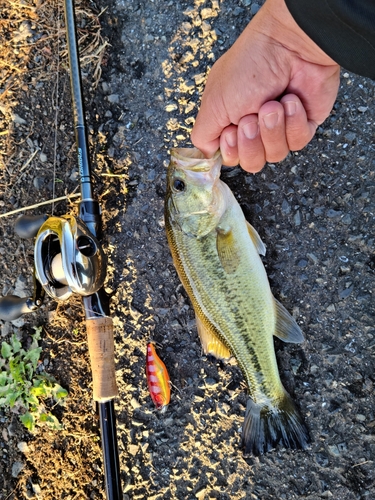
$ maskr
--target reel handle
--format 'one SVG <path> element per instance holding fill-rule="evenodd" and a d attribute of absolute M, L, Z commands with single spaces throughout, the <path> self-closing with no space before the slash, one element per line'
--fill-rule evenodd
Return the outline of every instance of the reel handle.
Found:
<path fill-rule="evenodd" d="M 8 295 L 0 298 L 0 319 L 4 321 L 12 321 L 18 318 L 22 315 L 33 311 L 38 308 L 34 303 L 33 299 L 28 297 L 21 297 L 14 295 Z"/>
<path fill-rule="evenodd" d="M 36 216 L 28 215 L 22 215 L 16 220 L 15 224 L 14 229 L 18 236 L 25 239 L 35 237 L 43 223 L 47 220 L 48 216 L 46 215 L 34 215 Z"/>

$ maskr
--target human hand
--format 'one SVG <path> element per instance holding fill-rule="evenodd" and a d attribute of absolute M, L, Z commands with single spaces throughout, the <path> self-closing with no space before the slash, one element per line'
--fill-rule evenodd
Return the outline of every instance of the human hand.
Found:
<path fill-rule="evenodd" d="M 195 124 L 191 136 L 192 143 L 210 158 L 220 147 L 224 165 L 233 166 L 239 164 L 246 170 L 254 173 L 262 169 L 266 161 L 277 162 L 285 158 L 290 150 L 300 150 L 311 140 L 318 126 L 328 117 L 337 95 L 340 67 L 314 43 L 298 26 L 289 12 L 283 0 L 267 0 L 232 47 L 214 65 L 209 75 Z"/>

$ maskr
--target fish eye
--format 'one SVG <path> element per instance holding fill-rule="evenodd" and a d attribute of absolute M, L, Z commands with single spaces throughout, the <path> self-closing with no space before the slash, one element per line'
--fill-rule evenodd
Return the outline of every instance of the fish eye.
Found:
<path fill-rule="evenodd" d="M 184 191 L 186 186 L 184 181 L 183 181 L 180 179 L 175 179 L 173 183 L 173 186 L 175 190 L 182 192 Z"/>

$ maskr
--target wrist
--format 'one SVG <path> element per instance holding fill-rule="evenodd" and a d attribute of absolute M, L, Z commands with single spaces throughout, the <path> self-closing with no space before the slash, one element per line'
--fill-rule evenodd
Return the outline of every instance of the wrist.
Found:
<path fill-rule="evenodd" d="M 269 23 L 262 23 L 262 31 L 276 43 L 284 47 L 297 55 L 302 59 L 308 62 L 325 66 L 339 65 L 315 43 L 300 27 L 294 19 L 287 6 L 284 0 L 267 0 L 258 15 L 264 15 L 264 19 L 269 19 Z"/>

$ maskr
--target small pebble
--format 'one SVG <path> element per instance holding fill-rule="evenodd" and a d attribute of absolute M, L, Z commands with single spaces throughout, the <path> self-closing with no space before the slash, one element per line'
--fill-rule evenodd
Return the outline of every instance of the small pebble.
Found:
<path fill-rule="evenodd" d="M 21 441 L 22 442 L 18 442 L 17 445 L 18 449 L 23 453 L 27 453 L 31 450 L 30 449 L 28 445 L 27 442 Z"/>
<path fill-rule="evenodd" d="M 342 223 L 346 225 L 350 225 L 352 223 L 352 219 L 350 215 L 351 214 L 346 214 L 341 220 Z"/>
<path fill-rule="evenodd" d="M 12 477 L 17 478 L 20 473 L 24 467 L 24 464 L 21 462 L 17 461 L 13 463 L 11 471 Z"/>
<path fill-rule="evenodd" d="M 294 224 L 297 226 L 299 226 L 301 223 L 301 217 L 299 209 L 295 214 L 293 220 L 294 220 Z"/>
<path fill-rule="evenodd" d="M 103 93 L 107 93 L 105 94 L 109 93 L 110 89 L 108 83 L 106 82 L 102 82 L 102 87 Z"/>
<path fill-rule="evenodd" d="M 281 209 L 283 213 L 284 214 L 286 215 L 290 213 L 291 209 L 290 204 L 284 198 L 284 201 L 282 203 Z"/>
<path fill-rule="evenodd" d="M 332 498 L 333 496 L 333 494 L 328 490 L 324 492 L 319 496 L 322 498 Z"/>
<path fill-rule="evenodd" d="M 320 261 L 319 260 L 316 255 L 312 253 L 308 253 L 307 255 L 308 259 L 312 261 L 315 265 L 316 264 Z"/>
<path fill-rule="evenodd" d="M 347 132 L 344 137 L 345 137 L 345 139 L 349 142 L 353 142 L 356 138 L 356 134 L 353 132 Z"/>
<path fill-rule="evenodd" d="M 317 207 L 315 208 L 314 209 L 314 214 L 318 216 L 323 214 L 324 212 L 324 207 Z"/>
<path fill-rule="evenodd" d="M 33 181 L 33 184 L 35 188 L 39 190 L 44 186 L 45 182 L 45 178 L 43 177 L 35 177 Z"/>
<path fill-rule="evenodd" d="M 340 455 L 340 451 L 336 444 L 332 445 L 328 445 L 328 450 L 330 453 L 331 454 L 336 457 Z"/>
<path fill-rule="evenodd" d="M 21 124 L 25 124 L 27 123 L 26 120 L 19 116 L 18 114 L 14 113 L 12 115 L 12 119 L 14 123 Z"/>
<path fill-rule="evenodd" d="M 134 456 L 138 453 L 139 447 L 138 445 L 137 445 L 132 444 L 128 445 L 128 452 L 133 456 Z"/>
<path fill-rule="evenodd" d="M 115 104 L 119 103 L 119 95 L 117 94 L 112 94 L 108 96 L 107 99 L 111 104 Z"/>
<path fill-rule="evenodd" d="M 42 491 L 39 485 L 37 484 L 32 483 L 32 487 L 33 491 L 37 496 L 40 495 L 41 495 Z"/>
<path fill-rule="evenodd" d="M 339 293 L 339 298 L 342 299 L 347 299 L 345 298 L 349 297 L 353 290 L 353 286 L 351 286 L 343 290 Z"/>
<path fill-rule="evenodd" d="M 343 212 L 332 209 L 329 209 L 327 212 L 327 217 L 331 218 L 338 217 L 342 214 L 342 213 Z"/>
<path fill-rule="evenodd" d="M 253 16 L 259 11 L 260 7 L 260 5 L 256 3 L 254 3 L 251 5 L 250 12 Z"/>

